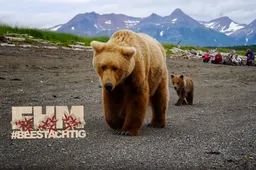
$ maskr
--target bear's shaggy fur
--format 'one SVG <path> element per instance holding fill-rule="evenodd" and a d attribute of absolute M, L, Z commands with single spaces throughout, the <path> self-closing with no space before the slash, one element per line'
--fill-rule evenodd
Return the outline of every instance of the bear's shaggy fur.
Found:
<path fill-rule="evenodd" d="M 187 77 L 183 75 L 171 75 L 171 81 L 173 85 L 173 86 L 177 93 L 179 97 L 179 98 L 176 104 L 174 105 L 179 106 L 183 104 L 186 104 L 193 105 L 194 87 L 193 80 L 189 77 Z"/>
<path fill-rule="evenodd" d="M 93 59 L 93 66 L 101 79 L 104 110 L 105 118 L 107 123 L 111 128 L 115 129 L 117 134 L 136 136 L 139 134 L 145 118 L 147 108 L 151 102 L 152 112 L 152 118 L 149 126 L 160 128 L 166 127 L 166 115 L 169 97 L 168 80 L 168 72 L 166 64 L 166 54 L 164 49 L 160 43 L 146 34 L 138 33 L 128 30 L 120 30 L 113 34 L 107 43 L 95 41 L 91 42 L 94 54 Z"/>

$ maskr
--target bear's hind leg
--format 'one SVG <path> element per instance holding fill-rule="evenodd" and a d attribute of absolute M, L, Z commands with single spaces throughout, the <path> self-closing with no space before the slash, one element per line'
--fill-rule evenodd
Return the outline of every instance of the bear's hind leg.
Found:
<path fill-rule="evenodd" d="M 149 127 L 164 128 L 166 124 L 166 114 L 168 106 L 169 96 L 168 84 L 168 80 L 167 78 L 163 78 L 163 79 L 155 93 L 150 99 L 151 100 L 152 116 L 151 122 L 148 125 Z"/>

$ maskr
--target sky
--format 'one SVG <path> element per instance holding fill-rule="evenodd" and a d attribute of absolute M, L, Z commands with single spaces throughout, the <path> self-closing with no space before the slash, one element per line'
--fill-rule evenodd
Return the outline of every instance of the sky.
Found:
<path fill-rule="evenodd" d="M 100 14 L 114 13 L 123 14 L 136 17 L 146 17 L 153 13 L 163 16 L 170 15 L 175 8 L 180 8 L 185 13 L 195 19 L 201 21 L 209 21 L 218 17 L 227 16 L 236 22 L 244 24 L 248 24 L 256 18 L 256 0 L 248 0 L 243 2 L 242 0 L 168 0 L 127 0 L 6 0 L 0 0 L 1 7 L 0 14 L 0 22 L 16 26 L 40 28 L 48 28 L 60 24 L 66 23 L 76 15 L 80 13 L 92 12 L 93 11 Z"/>

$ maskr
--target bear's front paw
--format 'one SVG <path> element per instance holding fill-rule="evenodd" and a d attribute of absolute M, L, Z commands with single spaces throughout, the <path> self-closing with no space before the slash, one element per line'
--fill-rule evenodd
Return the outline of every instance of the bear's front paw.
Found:
<path fill-rule="evenodd" d="M 114 131 L 114 134 L 117 135 L 130 136 L 132 136 L 128 133 L 130 132 L 123 131 L 121 130 L 118 130 Z"/>
<path fill-rule="evenodd" d="M 175 106 L 181 106 L 181 103 L 176 103 Z"/>
<path fill-rule="evenodd" d="M 165 124 L 163 123 L 149 123 L 148 122 L 147 127 L 158 128 L 164 128 L 165 126 Z"/>

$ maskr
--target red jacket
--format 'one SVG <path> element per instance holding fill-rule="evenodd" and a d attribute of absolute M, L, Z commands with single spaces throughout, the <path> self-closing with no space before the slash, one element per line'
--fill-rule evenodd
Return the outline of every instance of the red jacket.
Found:
<path fill-rule="evenodd" d="M 203 60 L 211 58 L 209 57 L 211 56 L 207 53 L 206 53 L 203 58 Z"/>
<path fill-rule="evenodd" d="M 222 56 L 220 54 L 216 54 L 215 57 L 215 61 L 219 63 L 222 62 Z"/>

